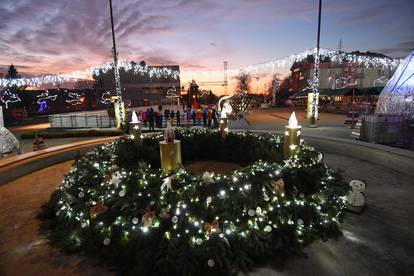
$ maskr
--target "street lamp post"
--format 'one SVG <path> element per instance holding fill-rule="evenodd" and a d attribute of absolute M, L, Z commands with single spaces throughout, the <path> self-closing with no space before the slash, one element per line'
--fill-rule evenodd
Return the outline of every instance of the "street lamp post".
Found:
<path fill-rule="evenodd" d="M 119 119 L 118 127 L 122 126 L 124 123 L 125 118 L 124 117 L 124 108 L 122 98 L 122 93 L 118 63 L 116 46 L 115 35 L 114 26 L 113 15 L 112 4 L 112 0 L 109 0 L 110 11 L 111 25 L 112 35 L 113 47 L 112 52 L 113 50 L 113 57 L 114 63 L 113 68 L 114 66 L 115 87 L 117 98 L 117 103 Z"/>
<path fill-rule="evenodd" d="M 317 35 L 317 43 L 316 52 L 314 58 L 314 65 L 315 69 L 314 73 L 312 89 L 312 106 L 311 115 L 309 119 L 309 127 L 317 127 L 316 121 L 317 123 L 318 105 L 317 107 L 318 101 L 318 95 L 320 67 L 320 34 L 321 20 L 322 0 L 319 0 L 318 24 Z"/>

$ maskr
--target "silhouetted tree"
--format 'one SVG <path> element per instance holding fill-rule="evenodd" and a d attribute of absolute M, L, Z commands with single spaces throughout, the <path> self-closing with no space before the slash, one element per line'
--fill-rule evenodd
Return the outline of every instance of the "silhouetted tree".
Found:
<path fill-rule="evenodd" d="M 235 77 L 234 77 L 236 81 L 235 90 L 237 92 L 250 92 L 250 88 L 251 76 L 246 72 L 242 71 Z"/>
<path fill-rule="evenodd" d="M 81 79 L 77 80 L 74 86 L 75 89 L 82 90 L 91 90 L 95 88 L 95 81 L 91 80 L 84 80 Z"/>
<path fill-rule="evenodd" d="M 21 78 L 21 77 L 17 70 L 13 64 L 12 63 L 9 67 L 9 68 L 6 74 L 6 78 L 9 79 L 16 79 Z"/>

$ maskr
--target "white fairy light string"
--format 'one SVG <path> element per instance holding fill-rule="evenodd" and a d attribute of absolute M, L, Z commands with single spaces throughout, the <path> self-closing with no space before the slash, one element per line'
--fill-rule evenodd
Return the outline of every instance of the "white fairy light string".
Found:
<path fill-rule="evenodd" d="M 98 76 L 103 73 L 113 70 L 113 66 L 112 62 L 108 62 L 102 65 L 67 73 L 46 75 L 37 77 L 30 78 L 8 79 L 4 78 L 0 79 L 0 87 L 15 86 L 31 86 L 54 85 L 72 80 L 83 79 L 87 78 L 93 75 Z M 165 67 L 160 67 L 142 66 L 138 64 L 134 64 L 123 61 L 119 61 L 119 69 L 126 71 L 132 71 L 136 74 L 148 74 L 150 78 L 154 77 L 159 78 L 180 78 L 184 80 L 211 78 L 222 79 L 223 70 L 186 70 L 180 71 Z M 327 49 L 320 49 L 320 59 L 329 58 L 332 62 L 347 63 L 355 63 L 362 67 L 371 67 L 382 68 L 387 67 L 396 68 L 402 60 L 383 57 L 368 56 L 357 53 L 347 53 L 335 51 Z M 315 49 L 309 49 L 300 53 L 294 54 L 267 62 L 230 69 L 227 72 L 229 77 L 236 76 L 242 70 L 250 74 L 260 74 L 273 73 L 279 68 L 288 67 L 296 61 L 304 60 L 309 56 L 315 55 Z"/>
<path fill-rule="evenodd" d="M 82 98 L 80 94 L 73 92 L 69 92 L 68 97 L 70 98 L 69 100 L 65 100 L 67 104 L 68 103 L 72 105 L 72 106 L 79 105 L 82 103 Z"/>
<path fill-rule="evenodd" d="M 21 100 L 19 97 L 19 95 L 8 90 L 7 90 L 3 92 L 3 96 L 1 98 L 0 96 L 0 100 L 4 105 L 6 109 L 7 109 L 10 103 L 14 103 L 22 101 Z"/>

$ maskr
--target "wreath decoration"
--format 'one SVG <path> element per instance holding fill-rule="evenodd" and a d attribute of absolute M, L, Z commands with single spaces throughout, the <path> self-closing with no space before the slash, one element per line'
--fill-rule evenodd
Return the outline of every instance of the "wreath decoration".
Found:
<path fill-rule="evenodd" d="M 279 256 L 284 258 L 289 255 L 301 253 L 302 249 L 318 239 L 326 240 L 340 234 L 339 226 L 346 206 L 346 195 L 349 188 L 342 180 L 340 175 L 323 164 L 323 155 L 304 143 L 299 146 L 295 157 L 283 160 L 283 145 L 280 138 L 272 134 L 234 133 L 230 132 L 224 141 L 218 131 L 201 129 L 176 130 L 176 138 L 181 140 L 183 160 L 190 162 L 194 160 L 227 161 L 242 166 L 229 173 L 221 174 L 210 172 L 195 174 L 182 169 L 171 175 L 166 175 L 161 172 L 158 142 L 163 139 L 162 134 L 144 138 L 142 144 L 136 144 L 127 137 L 100 146 L 76 161 L 62 183 L 52 195 L 41 216 L 43 220 L 42 226 L 54 243 L 65 250 L 100 256 L 108 265 L 113 266 L 123 275 L 171 275 L 220 274 L 229 275 L 248 270 Z"/>

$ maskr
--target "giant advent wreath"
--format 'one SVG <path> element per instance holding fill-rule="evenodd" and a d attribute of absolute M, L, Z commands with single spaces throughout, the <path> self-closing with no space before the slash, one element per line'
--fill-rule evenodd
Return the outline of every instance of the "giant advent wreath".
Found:
<path fill-rule="evenodd" d="M 302 252 L 303 248 L 319 238 L 323 240 L 340 235 L 339 226 L 345 207 L 345 198 L 348 188 L 337 174 L 324 164 L 322 155 L 304 143 L 299 146 L 294 157 L 285 160 L 282 155 L 283 147 L 280 138 L 270 134 L 230 133 L 224 140 L 218 131 L 195 129 L 177 131 L 176 136 L 182 143 L 182 159 L 187 162 L 204 160 L 236 163 L 241 167 L 226 174 L 207 172 L 199 174 L 188 172 L 184 168 L 172 175 L 164 175 L 161 170 L 158 144 L 163 136 L 159 135 L 144 138 L 142 145 L 136 144 L 129 138 L 123 138 L 96 148 L 90 153 L 76 161 L 62 183 L 53 194 L 42 214 L 43 229 L 47 231 L 53 243 L 67 251 L 80 252 L 99 257 L 123 275 L 157 275 L 232 274 L 249 269 L 279 256 L 284 257 Z"/>

